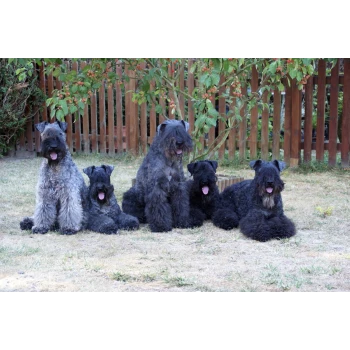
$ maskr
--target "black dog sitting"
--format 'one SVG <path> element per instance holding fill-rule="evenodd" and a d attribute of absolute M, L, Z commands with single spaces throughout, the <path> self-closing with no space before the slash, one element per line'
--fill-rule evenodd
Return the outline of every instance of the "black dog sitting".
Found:
<path fill-rule="evenodd" d="M 131 230 L 139 229 L 139 223 L 138 219 L 130 215 L 123 213 L 118 205 L 117 200 L 114 194 L 114 188 L 110 181 L 110 176 L 114 168 L 113 166 L 103 165 L 99 167 L 92 166 L 82 170 L 88 175 L 90 182 L 88 198 L 89 204 L 88 203 L 89 216 L 87 229 L 98 232 L 108 234 L 113 234 L 118 233 L 118 229 Z"/>
<path fill-rule="evenodd" d="M 203 221 L 211 219 L 218 201 L 219 199 L 219 191 L 216 183 L 217 179 L 216 174 L 216 170 L 218 165 L 216 161 L 210 161 L 206 160 L 204 161 L 200 161 L 188 164 L 188 170 L 193 177 L 193 180 L 187 181 L 190 199 L 190 217 L 194 226 L 199 226 L 203 225 Z"/>
<path fill-rule="evenodd" d="M 250 162 L 250 166 L 255 170 L 255 178 L 252 180 L 246 180 L 228 187 L 221 193 L 219 205 L 213 217 L 213 223 L 219 227 L 228 230 L 239 226 L 242 233 L 248 237 L 263 242 L 272 239 L 278 239 L 289 238 L 295 234 L 295 226 L 293 222 L 284 215 L 281 193 L 284 188 L 284 184 L 280 177 L 280 173 L 285 167 L 285 163 L 275 160 L 271 162 L 257 160 Z"/>

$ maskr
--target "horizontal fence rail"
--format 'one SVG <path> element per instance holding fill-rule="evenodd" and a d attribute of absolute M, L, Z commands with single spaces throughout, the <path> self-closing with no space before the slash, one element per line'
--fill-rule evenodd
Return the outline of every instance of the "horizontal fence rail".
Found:
<path fill-rule="evenodd" d="M 226 157 L 231 160 L 237 158 L 283 159 L 288 165 L 295 166 L 303 162 L 309 162 L 315 157 L 317 161 L 324 161 L 326 155 L 329 165 L 333 166 L 340 162 L 343 167 L 349 167 L 350 137 L 350 59 L 344 58 L 344 72 L 340 73 L 339 61 L 332 69 L 330 75 L 326 76 L 326 62 L 319 59 L 317 75 L 309 78 L 301 92 L 293 81 L 291 85 L 284 81 L 285 91 L 274 90 L 270 97 L 266 92 L 262 95 L 263 102 L 269 102 L 271 111 L 264 109 L 260 116 L 257 107 L 253 108 L 248 116 L 237 122 L 231 130 L 228 138 L 218 150 L 219 159 Z M 132 101 L 132 92 L 137 90 L 138 84 L 133 71 L 128 71 L 126 67 L 117 65 L 116 72 L 120 77 L 126 70 L 131 79 L 122 86 L 117 83 L 113 86 L 102 85 L 100 89 L 91 96 L 91 104 L 86 106 L 83 116 L 69 114 L 65 119 L 68 124 L 67 141 L 70 151 L 80 153 L 104 153 L 112 155 L 128 151 L 134 155 L 145 154 L 156 133 L 157 125 L 164 121 L 164 116 L 156 112 L 154 103 L 144 103 L 140 106 Z M 20 139 L 16 149 L 32 152 L 40 152 L 40 136 L 33 126 L 40 121 L 50 121 L 48 109 L 44 106 L 43 110 L 27 122 L 26 130 Z M 50 97 L 53 90 L 61 88 L 63 84 L 51 74 L 46 76 L 42 67 L 39 68 L 39 83 L 43 92 Z M 181 88 L 187 87 L 189 96 L 198 84 L 190 70 L 193 60 L 189 60 L 188 67 L 180 71 L 178 83 Z M 180 95 L 179 102 L 182 114 L 190 124 L 190 132 L 194 130 L 195 114 L 192 101 Z M 204 150 L 226 126 L 221 120 L 216 127 L 212 127 L 200 141 Z M 248 88 L 253 92 L 258 90 L 259 73 L 254 66 L 247 87 L 242 89 L 242 94 L 247 94 Z M 227 108 L 225 98 L 221 97 L 216 101 L 212 100 L 220 114 L 224 116 Z M 85 62 L 66 62 L 67 68 L 78 71 L 84 68 Z M 167 117 L 173 119 L 166 97 L 161 96 L 158 102 L 168 113 Z M 241 110 L 241 116 L 245 115 L 245 105 Z M 235 108 L 235 101 L 228 108 Z M 169 71 L 174 68 L 170 64 Z M 226 88 L 222 87 L 219 94 Z"/>

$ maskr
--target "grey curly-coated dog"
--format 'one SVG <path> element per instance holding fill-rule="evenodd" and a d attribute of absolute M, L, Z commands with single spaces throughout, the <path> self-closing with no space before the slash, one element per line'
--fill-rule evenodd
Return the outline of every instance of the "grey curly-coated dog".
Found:
<path fill-rule="evenodd" d="M 203 225 L 204 220 L 209 220 L 211 219 L 217 205 L 219 198 L 219 191 L 216 183 L 217 181 L 216 170 L 219 164 L 215 161 L 205 160 L 203 161 L 198 161 L 187 165 L 188 170 L 193 178 L 192 180 L 188 180 L 187 183 L 189 189 L 190 203 L 190 217 L 194 226 L 199 226 Z"/>
<path fill-rule="evenodd" d="M 255 170 L 255 178 L 252 180 L 246 180 L 228 187 L 221 193 L 219 207 L 214 214 L 213 219 L 214 224 L 219 227 L 228 230 L 239 226 L 242 233 L 248 237 L 263 242 L 272 239 L 280 239 L 292 237 L 296 232 L 294 223 L 284 215 L 281 193 L 284 188 L 284 183 L 280 177 L 280 173 L 285 167 L 285 163 L 280 161 L 275 160 L 270 162 L 259 160 L 249 162 L 251 167 Z"/>
<path fill-rule="evenodd" d="M 98 232 L 108 234 L 113 234 L 117 233 L 119 229 L 130 230 L 139 229 L 139 222 L 137 218 L 122 212 L 117 202 L 117 200 L 114 194 L 114 187 L 110 181 L 110 176 L 114 168 L 113 166 L 107 165 L 101 165 L 101 167 L 97 167 L 93 166 L 83 169 L 84 173 L 89 177 L 90 184 L 88 190 L 88 205 L 89 217 L 87 229 Z"/>
<path fill-rule="evenodd" d="M 72 159 L 66 143 L 66 139 L 65 132 L 67 128 L 67 123 L 63 122 L 57 122 L 51 123 L 43 122 L 35 125 L 41 134 L 41 149 L 44 159 L 41 166 L 39 178 L 36 189 L 36 206 L 34 216 L 25 218 L 21 221 L 20 226 L 23 230 L 32 230 L 33 233 L 38 233 L 43 234 L 51 230 L 59 229 L 61 233 L 69 235 L 77 232 L 85 227 L 87 220 L 86 203 L 87 189 L 82 175 L 78 170 Z"/>
<path fill-rule="evenodd" d="M 182 157 L 185 152 L 189 152 L 192 148 L 192 140 L 188 132 L 189 126 L 187 122 L 174 120 L 168 120 L 157 127 L 157 134 L 153 141 L 149 151 L 138 171 L 135 185 L 124 194 L 122 204 L 123 211 L 138 218 L 141 223 L 148 223 L 152 232 L 166 232 L 176 227 L 181 228 L 186 228 L 191 226 L 189 216 L 189 196 L 183 170 Z"/>

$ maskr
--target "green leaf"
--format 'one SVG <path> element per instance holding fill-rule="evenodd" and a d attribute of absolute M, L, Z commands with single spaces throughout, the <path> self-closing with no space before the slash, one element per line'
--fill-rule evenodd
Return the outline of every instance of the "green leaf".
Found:
<path fill-rule="evenodd" d="M 57 110 L 56 117 L 58 120 L 63 121 L 64 121 L 64 112 L 61 110 Z"/>
<path fill-rule="evenodd" d="M 53 118 L 55 116 L 55 112 L 56 112 L 55 108 L 51 108 L 50 117 L 51 118 Z"/>
<path fill-rule="evenodd" d="M 278 86 L 279 91 L 284 91 L 284 89 L 285 89 L 283 84 L 281 82 Z"/>
<path fill-rule="evenodd" d="M 207 118 L 206 120 L 206 124 L 210 126 L 216 127 L 217 122 L 216 119 L 212 118 Z"/>
<path fill-rule="evenodd" d="M 78 88 L 78 86 L 77 85 L 73 85 L 71 89 L 71 91 L 73 94 L 77 92 Z"/>
<path fill-rule="evenodd" d="M 220 80 L 220 75 L 218 74 L 213 73 L 211 76 L 211 80 L 213 84 L 214 85 L 218 85 Z"/>
<path fill-rule="evenodd" d="M 68 113 L 68 108 L 67 104 L 65 100 L 61 100 L 60 99 L 59 104 L 62 108 L 64 115 L 67 115 Z"/>
<path fill-rule="evenodd" d="M 212 60 L 214 67 L 215 70 L 220 71 L 221 67 L 221 59 L 217 58 L 212 58 Z"/>
<path fill-rule="evenodd" d="M 199 82 L 202 84 L 204 84 L 207 79 L 209 76 L 209 74 L 207 73 L 205 74 L 204 74 L 200 77 Z"/>
<path fill-rule="evenodd" d="M 84 109 L 85 108 L 85 104 L 81 101 L 79 101 L 78 104 L 79 109 Z"/>
<path fill-rule="evenodd" d="M 22 72 L 24 73 L 19 74 L 19 78 L 18 76 L 19 81 L 21 81 L 25 80 L 26 76 L 26 73 Z"/>
<path fill-rule="evenodd" d="M 302 72 L 298 71 L 296 76 L 297 80 L 297 81 L 301 81 L 303 77 L 303 76 Z"/>
<path fill-rule="evenodd" d="M 214 108 L 210 108 L 209 110 L 208 108 L 208 115 L 215 117 L 218 117 L 219 116 L 219 112 Z"/>
<path fill-rule="evenodd" d="M 289 72 L 290 77 L 293 79 L 295 78 L 297 74 L 297 70 L 293 69 L 292 68 Z"/>
<path fill-rule="evenodd" d="M 272 74 L 275 74 L 276 73 L 277 63 L 275 60 L 274 62 L 270 64 L 269 68 L 269 72 Z"/>
<path fill-rule="evenodd" d="M 61 72 L 61 70 L 57 68 L 52 72 L 52 75 L 57 78 L 60 74 Z"/>
<path fill-rule="evenodd" d="M 163 110 L 161 105 L 157 104 L 159 105 L 156 105 L 155 109 L 156 113 L 161 114 Z"/>
<path fill-rule="evenodd" d="M 201 150 L 203 146 L 201 142 L 197 141 L 196 140 L 196 145 L 197 149 Z"/>
<path fill-rule="evenodd" d="M 211 76 L 208 75 L 207 79 L 205 81 L 205 85 L 208 89 L 212 84 L 212 81 Z"/>
<path fill-rule="evenodd" d="M 69 107 L 69 112 L 72 114 L 76 112 L 78 109 L 76 106 L 72 105 Z"/>
<path fill-rule="evenodd" d="M 239 58 L 239 63 L 238 64 L 240 68 L 243 64 L 245 59 L 243 58 Z"/>

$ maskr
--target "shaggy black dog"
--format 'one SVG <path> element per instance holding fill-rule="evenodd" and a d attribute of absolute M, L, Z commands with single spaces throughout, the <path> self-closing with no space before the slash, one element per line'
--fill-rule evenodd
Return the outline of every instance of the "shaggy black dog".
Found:
<path fill-rule="evenodd" d="M 242 233 L 248 237 L 263 242 L 272 239 L 278 239 L 289 238 L 295 234 L 295 226 L 293 222 L 284 215 L 282 199 L 280 193 L 284 188 L 284 184 L 280 177 L 280 173 L 285 167 L 285 163 L 275 160 L 271 162 L 258 160 L 250 162 L 250 166 L 255 170 L 255 178 L 252 180 L 246 180 L 228 187 L 221 193 L 219 206 L 218 210 L 214 213 L 213 220 L 215 225 L 226 230 L 229 230 L 239 225 Z"/>
<path fill-rule="evenodd" d="M 173 227 L 184 228 L 190 227 L 189 212 L 189 197 L 183 170 L 182 157 L 185 152 L 189 152 L 192 148 L 192 141 L 188 132 L 189 124 L 183 121 L 172 120 L 168 120 L 157 127 L 157 134 L 153 141 L 149 151 L 144 160 L 137 173 L 135 185 L 124 194 L 122 203 L 122 207 L 124 212 L 137 217 L 141 223 L 148 223 L 152 232 L 163 232 L 170 231 Z"/>
<path fill-rule="evenodd" d="M 113 166 L 103 165 L 100 167 L 93 166 L 83 169 L 84 173 L 88 175 L 90 182 L 88 198 L 89 202 L 88 206 L 89 216 L 87 229 L 98 232 L 108 234 L 114 234 L 118 232 L 118 229 L 131 230 L 139 229 L 139 223 L 137 218 L 122 212 L 117 202 L 117 200 L 114 194 L 114 188 L 110 181 L 110 176 L 114 168 Z"/>
<path fill-rule="evenodd" d="M 216 183 L 217 179 L 216 174 L 216 170 L 218 165 L 216 161 L 204 160 L 206 161 L 200 161 L 188 164 L 187 168 L 194 180 L 188 180 L 187 184 L 189 189 L 190 201 L 190 215 L 193 226 L 199 226 L 203 225 L 204 220 L 210 220 L 215 210 L 219 196 L 219 191 Z"/>

